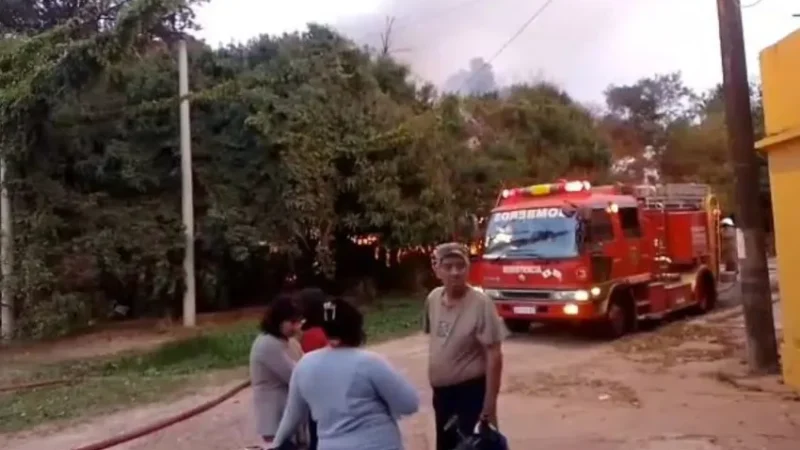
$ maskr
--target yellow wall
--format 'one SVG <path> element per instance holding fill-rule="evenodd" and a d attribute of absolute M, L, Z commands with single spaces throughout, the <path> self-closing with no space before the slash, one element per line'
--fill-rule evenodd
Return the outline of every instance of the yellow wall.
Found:
<path fill-rule="evenodd" d="M 783 341 L 781 350 L 784 378 L 787 385 L 800 390 L 800 275 L 800 209 L 797 205 L 800 188 L 800 29 L 775 44 L 763 50 L 760 55 L 761 74 L 764 100 L 766 138 L 757 143 L 757 147 L 765 151 L 768 157 L 780 288 Z"/>

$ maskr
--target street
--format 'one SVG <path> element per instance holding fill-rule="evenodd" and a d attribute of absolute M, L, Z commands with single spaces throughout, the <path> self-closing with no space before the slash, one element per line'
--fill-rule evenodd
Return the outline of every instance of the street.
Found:
<path fill-rule="evenodd" d="M 742 369 L 737 356 L 741 350 L 741 328 L 736 315 L 717 320 L 686 319 L 666 324 L 651 332 L 643 332 L 609 344 L 546 328 L 536 329 L 528 336 L 513 336 L 505 346 L 505 379 L 500 401 L 500 425 L 514 449 L 671 450 L 714 450 L 796 449 L 800 434 L 800 403 L 797 396 L 781 389 L 744 388 L 724 374 Z M 249 389 L 234 398 L 205 413 L 154 434 L 116 448 L 132 450 L 237 449 L 259 444 L 252 431 Z M 186 409 L 226 389 L 218 388 L 166 405 L 155 405 L 117 413 L 67 430 L 33 431 L 25 435 L 0 439 L 0 447 L 9 450 L 65 449 L 88 444 L 141 426 Z M 374 350 L 386 355 L 418 385 L 424 403 L 419 413 L 401 423 L 408 450 L 433 449 L 433 424 L 429 389 L 426 385 L 426 340 L 421 334 L 375 346 Z"/>

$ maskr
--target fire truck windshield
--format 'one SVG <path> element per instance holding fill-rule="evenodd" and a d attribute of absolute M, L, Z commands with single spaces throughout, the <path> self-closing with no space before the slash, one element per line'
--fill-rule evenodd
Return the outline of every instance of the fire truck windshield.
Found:
<path fill-rule="evenodd" d="M 565 215 L 561 208 L 539 208 L 515 211 L 499 212 L 492 215 L 487 226 L 483 258 L 488 259 L 559 259 L 576 257 L 579 253 L 579 248 L 577 240 L 577 232 L 579 225 L 578 217 Z"/>

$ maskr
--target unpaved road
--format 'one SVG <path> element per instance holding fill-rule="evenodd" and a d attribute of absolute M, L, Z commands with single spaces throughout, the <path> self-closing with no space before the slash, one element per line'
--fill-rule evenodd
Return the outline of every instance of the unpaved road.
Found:
<path fill-rule="evenodd" d="M 568 335 L 542 331 L 528 336 L 512 338 L 505 346 L 506 373 L 500 403 L 500 423 L 514 450 L 554 449 L 571 450 L 797 450 L 800 439 L 800 403 L 787 394 L 740 389 L 714 378 L 719 370 L 736 364 L 730 343 L 715 331 L 680 325 L 655 332 L 636 335 L 620 343 L 601 343 Z M 115 448 L 134 450 L 233 450 L 256 444 L 250 413 L 250 391 L 246 390 L 233 399 L 203 414 L 154 434 Z M 219 388 L 167 405 L 156 405 L 116 414 L 48 434 L 46 429 L 0 439 L 0 448 L 7 450 L 70 449 L 139 427 L 197 404 L 226 389 Z M 430 392 L 425 379 L 426 351 L 425 336 L 417 335 L 377 346 L 375 350 L 385 354 L 419 386 L 423 401 L 422 411 L 402 423 L 407 450 L 434 449 Z"/>

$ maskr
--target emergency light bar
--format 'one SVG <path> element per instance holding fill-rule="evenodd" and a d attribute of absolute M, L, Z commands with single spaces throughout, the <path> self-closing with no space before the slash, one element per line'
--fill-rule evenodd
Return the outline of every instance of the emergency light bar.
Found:
<path fill-rule="evenodd" d="M 515 196 L 544 196 L 556 194 L 581 192 L 591 190 L 591 184 L 587 181 L 563 181 L 565 182 L 533 185 L 525 187 L 509 189 L 504 189 L 501 194 L 503 198 L 509 198 Z"/>

